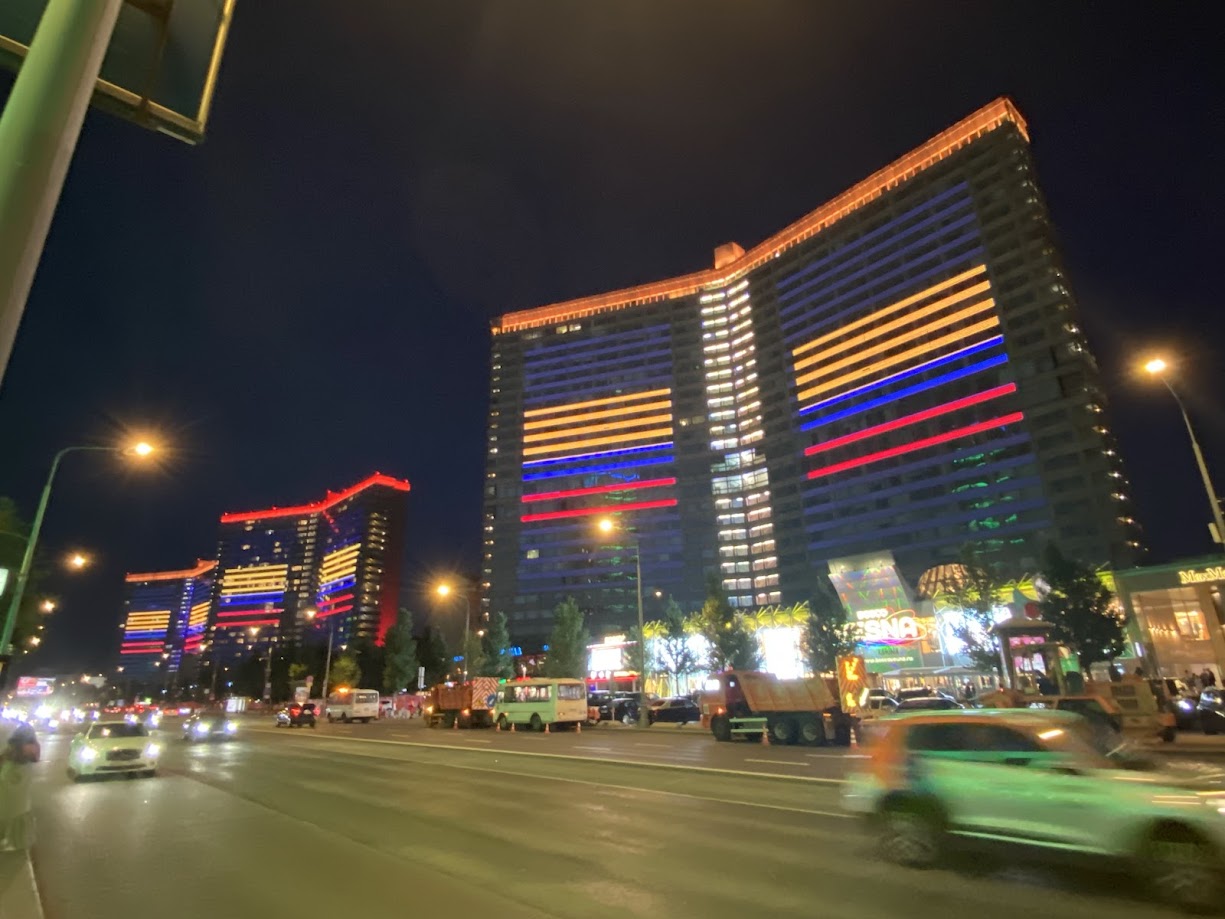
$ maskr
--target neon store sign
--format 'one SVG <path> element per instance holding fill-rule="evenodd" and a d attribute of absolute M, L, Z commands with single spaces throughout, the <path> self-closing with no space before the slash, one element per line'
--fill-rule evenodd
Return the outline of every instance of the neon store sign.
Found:
<path fill-rule="evenodd" d="M 918 616 L 913 609 L 893 610 L 886 608 L 856 611 L 862 643 L 867 644 L 892 646 L 909 644 L 926 639 L 929 631 L 928 618 Z"/>

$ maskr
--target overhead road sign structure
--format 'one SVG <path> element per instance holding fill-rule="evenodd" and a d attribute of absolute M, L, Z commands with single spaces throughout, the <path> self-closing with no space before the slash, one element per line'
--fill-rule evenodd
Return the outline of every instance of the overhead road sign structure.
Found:
<path fill-rule="evenodd" d="M 236 0 L 124 0 L 95 87 L 91 103 L 98 108 L 195 145 L 203 139 Z M 20 70 L 41 19 L 51 0 L 4 0 L 0 5 L 0 66 Z"/>

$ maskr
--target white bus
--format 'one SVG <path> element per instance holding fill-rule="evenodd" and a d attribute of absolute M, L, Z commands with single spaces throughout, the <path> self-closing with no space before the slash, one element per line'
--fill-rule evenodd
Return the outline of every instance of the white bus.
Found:
<path fill-rule="evenodd" d="M 515 724 L 530 726 L 532 730 L 543 731 L 547 725 L 579 725 L 587 719 L 587 689 L 584 681 L 575 679 L 541 679 L 512 680 L 499 688 L 496 706 L 498 726 L 504 730 Z"/>
<path fill-rule="evenodd" d="M 343 689 L 328 695 L 326 715 L 328 722 L 338 721 L 345 723 L 356 721 L 367 723 L 379 717 L 379 694 L 378 690 L 360 689 Z"/>

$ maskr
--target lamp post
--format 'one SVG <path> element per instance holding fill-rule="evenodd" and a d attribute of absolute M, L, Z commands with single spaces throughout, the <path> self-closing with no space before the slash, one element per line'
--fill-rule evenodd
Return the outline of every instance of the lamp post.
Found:
<path fill-rule="evenodd" d="M 618 532 L 633 545 L 635 558 L 635 580 L 637 607 L 638 640 L 639 704 L 637 726 L 644 729 L 649 726 L 645 685 L 646 677 L 646 638 L 644 628 L 643 601 L 643 589 L 641 567 L 641 547 L 637 535 L 622 528 L 618 528 L 616 522 L 611 518 L 604 517 L 598 521 L 598 527 L 601 533 L 608 535 Z"/>
<path fill-rule="evenodd" d="M 1160 358 L 1150 359 L 1143 367 L 1151 375 L 1157 377 L 1166 387 L 1178 406 L 1191 441 L 1193 451 L 1211 509 L 1216 532 L 1216 539 L 1221 540 L 1222 549 L 1225 550 L 1225 519 L 1210 476 L 1202 451 L 1183 401 L 1164 373 L 1168 368 L 1167 362 Z"/>
<path fill-rule="evenodd" d="M 321 697 L 325 706 L 327 703 L 327 696 L 330 674 L 330 667 L 334 636 L 334 622 L 329 623 L 327 632 L 328 638 Z M 308 608 L 305 612 L 305 616 L 313 622 L 317 616 L 317 610 Z"/>
<path fill-rule="evenodd" d="M 470 621 L 471 615 L 470 602 L 466 592 L 462 592 L 457 595 L 463 600 L 465 609 L 462 653 L 463 661 L 462 680 L 467 681 L 469 673 L 469 663 L 468 656 L 470 637 Z M 441 582 L 436 587 L 436 592 L 440 597 L 447 598 L 454 592 L 454 588 L 448 582 Z"/>
<path fill-rule="evenodd" d="M 155 448 L 147 442 L 142 441 L 126 448 L 96 446 L 74 446 L 63 448 L 54 456 L 26 542 L 25 552 L 15 582 L 7 613 L 0 634 L 0 657 L 7 654 L 13 631 L 29 577 L 41 528 L 57 471 L 64 457 L 73 452 L 103 452 L 145 458 L 154 452 Z"/>
<path fill-rule="evenodd" d="M 266 702 L 270 703 L 271 699 L 271 673 L 272 651 L 271 639 L 266 642 L 265 655 L 265 677 L 261 699 Z M 260 627 L 253 626 L 247 629 L 253 640 L 257 637 L 261 630 Z"/>

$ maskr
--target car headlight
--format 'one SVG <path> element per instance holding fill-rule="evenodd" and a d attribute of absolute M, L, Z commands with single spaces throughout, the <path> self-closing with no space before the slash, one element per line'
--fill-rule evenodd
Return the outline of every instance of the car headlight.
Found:
<path fill-rule="evenodd" d="M 196 734 L 206 734 L 209 732 L 210 728 L 209 724 L 203 722 L 199 722 L 193 727 Z"/>
<path fill-rule="evenodd" d="M 95 749 L 88 747 L 82 747 L 78 753 L 78 757 L 81 762 L 92 762 L 97 758 L 98 754 Z"/>
<path fill-rule="evenodd" d="M 235 733 L 238 727 L 236 723 L 232 722 L 227 722 L 224 729 L 226 733 Z"/>
<path fill-rule="evenodd" d="M 1180 700 L 1177 704 L 1179 709 L 1186 711 L 1193 711 L 1195 706 L 1189 700 Z"/>
<path fill-rule="evenodd" d="M 150 743 L 152 744 L 147 745 L 144 751 L 145 757 L 151 759 L 156 758 L 160 753 L 160 747 L 156 744 Z"/>

